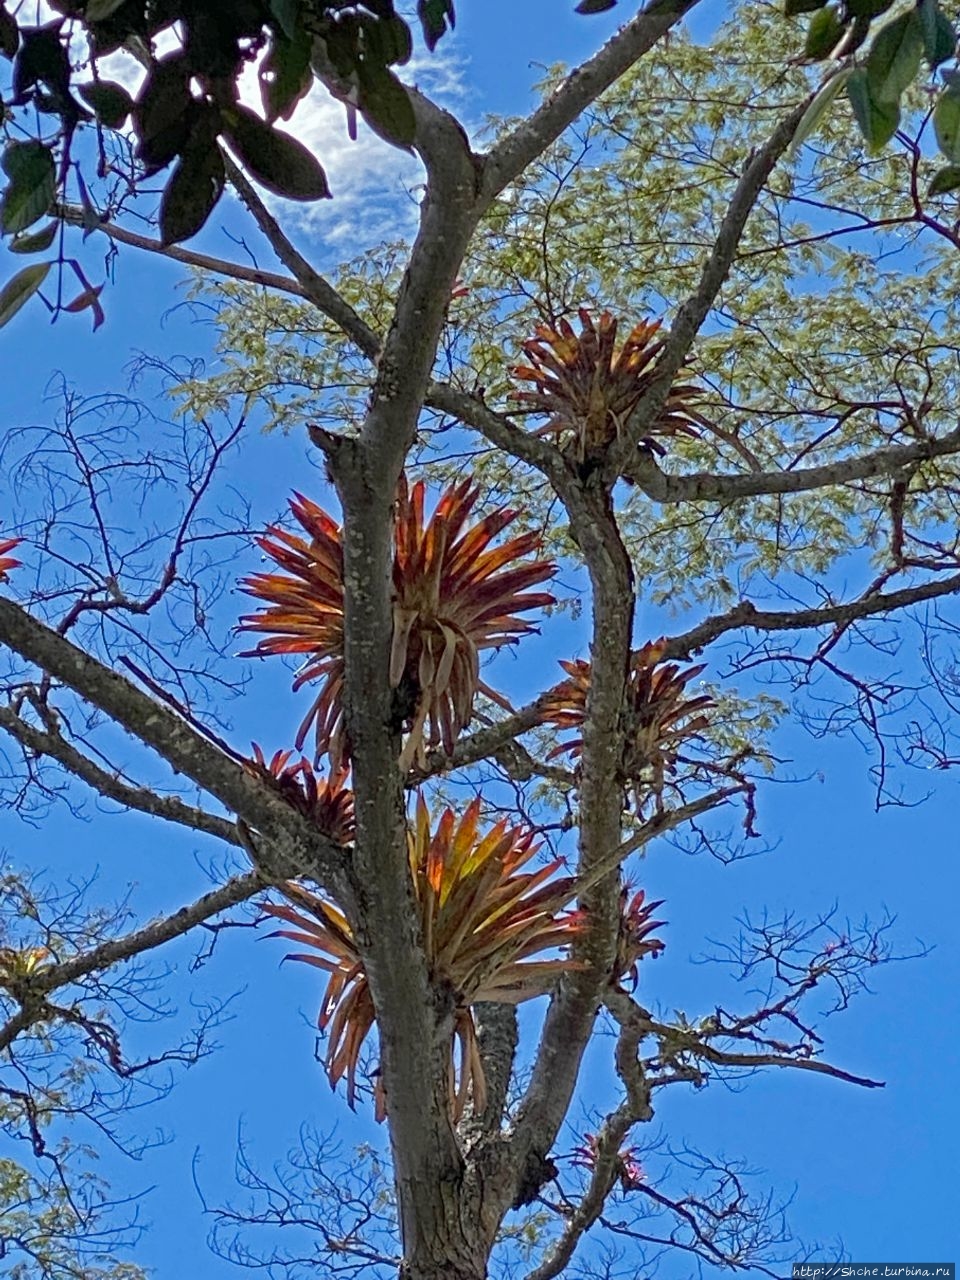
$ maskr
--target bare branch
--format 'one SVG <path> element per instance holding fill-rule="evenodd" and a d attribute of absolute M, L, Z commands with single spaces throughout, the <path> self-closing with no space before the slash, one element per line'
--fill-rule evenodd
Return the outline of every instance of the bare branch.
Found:
<path fill-rule="evenodd" d="M 0 1031 L 0 1051 L 6 1049 L 18 1035 L 36 1022 L 45 1020 L 49 1015 L 46 997 L 65 986 L 182 936 L 206 920 L 260 892 L 268 883 L 257 870 L 234 878 L 172 914 L 154 921 L 121 937 L 107 941 L 64 962 L 40 967 L 29 976 L 4 982 L 21 1005 L 21 1010 Z"/>
<path fill-rule="evenodd" d="M 652 500 L 667 504 L 695 501 L 731 501 L 752 496 L 797 493 L 879 476 L 895 476 L 905 468 L 924 461 L 960 453 L 960 428 L 938 439 L 928 438 L 906 445 L 891 446 L 858 456 L 840 459 L 820 466 L 790 470 L 736 474 L 714 474 L 668 475 L 662 471 L 651 453 L 642 449 L 623 467 L 623 477 L 638 485 Z"/>
<path fill-rule="evenodd" d="M 163 796 L 147 788 L 135 786 L 122 780 L 117 773 L 110 773 L 81 752 L 51 725 L 45 732 L 24 720 L 9 707 L 0 707 L 0 726 L 35 756 L 46 756 L 52 758 L 102 796 L 126 807 L 212 835 L 232 845 L 243 847 L 235 823 L 186 803 L 174 796 Z"/>
<path fill-rule="evenodd" d="M 343 876 L 344 852 L 284 800 L 190 726 L 173 711 L 150 698 L 124 677 L 110 670 L 7 599 L 0 597 L 0 641 L 109 715 L 129 733 L 159 753 L 174 769 L 187 775 L 270 841 L 272 853 L 286 860 L 283 878 L 307 874 L 349 902 L 349 892 Z"/>
<path fill-rule="evenodd" d="M 377 360 L 381 347 L 381 340 L 375 332 L 325 278 L 315 270 L 291 242 L 243 173 L 229 158 L 225 156 L 225 167 L 230 182 L 278 257 L 297 282 L 299 294 L 312 303 L 325 315 L 336 323 L 347 337 L 371 360 Z"/>
<path fill-rule="evenodd" d="M 628 22 L 591 58 L 579 65 L 535 111 L 508 133 L 490 150 L 485 159 L 482 191 L 487 203 L 513 181 L 602 93 L 613 84 L 661 39 L 698 0 L 655 0 Z"/>
<path fill-rule="evenodd" d="M 869 594 L 845 603 L 790 611 L 760 611 L 749 601 L 741 602 L 723 614 L 713 615 L 688 631 L 666 639 L 664 657 L 672 659 L 688 658 L 725 633 L 736 630 L 785 631 L 817 628 L 830 625 L 843 626 L 866 618 L 896 611 L 926 601 L 960 593 L 960 573 L 946 578 L 890 592 Z"/>
<path fill-rule="evenodd" d="M 438 748 L 427 755 L 426 768 L 412 772 L 410 785 L 418 785 L 422 781 L 435 775 L 471 765 L 495 756 L 499 750 L 522 734 L 541 723 L 544 694 L 534 701 L 496 723 L 472 733 L 455 744 L 453 752 L 448 756 Z"/>
<path fill-rule="evenodd" d="M 258 285 L 296 296 L 311 301 L 316 301 L 297 279 L 238 263 L 177 245 L 164 245 L 160 240 L 137 233 L 112 222 L 100 221 L 94 228 L 114 241 L 148 253 L 155 254 L 200 270 Z M 79 206 L 59 205 L 53 209 L 54 215 L 70 225 L 87 227 L 87 215 Z"/>

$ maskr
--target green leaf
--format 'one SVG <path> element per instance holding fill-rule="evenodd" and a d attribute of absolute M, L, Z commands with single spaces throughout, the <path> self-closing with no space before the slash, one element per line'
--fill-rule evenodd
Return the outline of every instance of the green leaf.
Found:
<path fill-rule="evenodd" d="M 52 244 L 60 226 L 59 222 L 53 221 L 41 230 L 29 235 L 20 235 L 13 237 L 8 246 L 11 252 L 25 254 L 44 251 Z"/>
<path fill-rule="evenodd" d="M 22 43 L 14 65 L 13 86 L 15 96 L 20 97 L 39 82 L 45 84 L 60 102 L 68 101 L 71 71 L 68 55 L 61 42 L 60 35 L 62 19 L 46 25 L 23 32 Z"/>
<path fill-rule="evenodd" d="M 924 44 L 924 54 L 931 68 L 935 68 L 952 57 L 956 47 L 956 37 L 953 26 L 942 11 L 937 0 L 920 0 L 918 8 Z"/>
<path fill-rule="evenodd" d="M 298 27 L 300 0 L 270 0 L 270 10 L 284 36 L 289 40 L 294 40 Z"/>
<path fill-rule="evenodd" d="M 48 262 L 29 265 L 15 275 L 0 292 L 0 328 L 6 325 L 20 309 L 40 287 L 53 264 Z"/>
<path fill-rule="evenodd" d="M 383 138 L 394 145 L 409 149 L 415 136 L 416 122 L 411 101 L 405 88 L 395 75 L 386 68 L 362 62 L 359 71 L 359 84 L 358 105 L 370 127 Z"/>
<path fill-rule="evenodd" d="M 893 0 L 846 0 L 846 7 L 849 14 L 853 17 L 859 17 L 871 19 L 880 15 L 888 10 L 893 5 Z"/>
<path fill-rule="evenodd" d="M 2 167 L 10 180 L 0 202 L 0 231 L 7 234 L 23 231 L 45 214 L 54 200 L 56 192 L 55 162 L 51 150 L 40 141 L 11 142 L 3 152 Z"/>
<path fill-rule="evenodd" d="M 924 49 L 923 25 L 918 11 L 914 9 L 885 25 L 874 38 L 865 64 L 872 97 L 876 103 L 898 103 L 901 95 L 917 76 Z"/>
<path fill-rule="evenodd" d="M 133 99 L 127 90 L 120 84 L 110 81 L 100 81 L 95 83 L 78 87 L 77 93 L 91 108 L 100 122 L 108 128 L 120 129 L 134 108 Z"/>
<path fill-rule="evenodd" d="M 224 112 L 224 132 L 231 146 L 250 175 L 270 192 L 292 199 L 307 201 L 330 197 L 330 192 L 323 168 L 309 150 L 289 135 L 275 129 L 246 108 L 235 104 Z"/>
<path fill-rule="evenodd" d="M 166 246 L 188 239 L 201 229 L 219 200 L 225 186 L 225 170 L 223 156 L 216 138 L 208 133 L 202 133 L 191 146 L 186 149 L 167 182 L 161 202 L 159 218 L 162 244 Z"/>
<path fill-rule="evenodd" d="M 805 42 L 804 53 L 807 58 L 817 61 L 826 58 L 833 51 L 843 34 L 844 26 L 836 6 L 832 4 L 815 13 L 811 19 Z"/>
<path fill-rule="evenodd" d="M 857 68 L 850 76 L 846 84 L 847 94 L 862 133 L 867 142 L 870 155 L 879 152 L 895 133 L 900 119 L 899 103 L 878 103 L 872 95 L 867 73 L 864 68 Z"/>
<path fill-rule="evenodd" d="M 938 196 L 954 190 L 960 187 L 960 165 L 948 165 L 937 171 L 930 183 L 928 190 L 928 197 Z"/>
<path fill-rule="evenodd" d="M 579 14 L 595 14 L 604 12 L 609 10 L 616 6 L 617 0 L 581 0 L 576 6 L 574 11 Z"/>
<path fill-rule="evenodd" d="M 853 72 L 851 68 L 845 68 L 826 81 L 813 99 L 799 122 L 790 145 L 790 153 L 792 156 L 815 130 Z"/>
<path fill-rule="evenodd" d="M 413 43 L 409 28 L 399 16 L 394 15 L 387 18 L 368 20 L 362 20 L 363 42 L 374 62 L 382 66 L 403 65 L 410 60 L 413 50 Z"/>
<path fill-rule="evenodd" d="M 815 11 L 824 7 L 826 0 L 785 0 L 784 11 L 785 16 L 792 17 Z"/>
<path fill-rule="evenodd" d="M 126 2 L 126 0 L 88 0 L 84 15 L 85 21 L 89 23 L 99 22 L 108 18 Z"/>
<path fill-rule="evenodd" d="M 453 0 L 418 0 L 417 9 L 425 41 L 429 50 L 432 52 L 439 40 L 449 27 L 452 31 L 455 25 L 455 14 Z"/>
<path fill-rule="evenodd" d="M 141 88 L 134 108 L 136 133 L 138 138 L 137 156 L 150 168 L 162 168 L 184 149 L 196 122 L 196 106 L 189 87 L 189 73 L 182 55 L 176 54 L 157 63 Z"/>
<path fill-rule="evenodd" d="M 15 55 L 19 46 L 20 40 L 19 28 L 16 20 L 8 11 L 4 5 L 0 3 L 0 54 L 12 59 Z"/>
<path fill-rule="evenodd" d="M 952 163 L 960 162 L 960 88 L 950 86 L 942 92 L 933 112 L 933 120 L 936 138 L 941 153 Z"/>
<path fill-rule="evenodd" d="M 262 102 L 268 121 L 273 121 L 278 118 L 289 119 L 300 100 L 308 93 L 313 81 L 313 75 L 310 63 L 311 39 L 304 30 L 298 30 L 292 40 L 276 34 L 261 65 L 259 76 Z"/>

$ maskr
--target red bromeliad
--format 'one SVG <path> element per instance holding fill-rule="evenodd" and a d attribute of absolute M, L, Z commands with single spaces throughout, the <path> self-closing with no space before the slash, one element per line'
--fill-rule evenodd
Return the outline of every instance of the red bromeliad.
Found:
<path fill-rule="evenodd" d="M 0 540 L 0 582 L 6 581 L 7 571 L 20 566 L 21 562 L 17 559 L 6 554 L 15 549 L 23 540 L 18 538 Z"/>
<path fill-rule="evenodd" d="M 276 752 L 268 763 L 260 747 L 253 743 L 254 759 L 243 762 L 248 771 L 269 780 L 288 802 L 309 818 L 337 844 L 349 845 L 354 839 L 354 809 L 353 792 L 346 787 L 347 770 L 340 770 L 326 779 L 318 779 L 309 761 L 301 757 L 295 764 L 289 764 L 293 752 Z"/>
<path fill-rule="evenodd" d="M 602 312 L 596 324 L 589 310 L 579 309 L 580 335 L 566 319 L 559 319 L 556 330 L 542 324 L 536 325 L 536 336 L 523 344 L 523 351 L 530 364 L 515 366 L 513 376 L 535 384 L 535 390 L 517 391 L 514 396 L 524 405 L 551 418 L 539 434 L 572 434 L 578 462 L 597 456 L 618 436 L 656 374 L 656 359 L 663 347 L 663 339 L 656 339 L 661 322 L 639 322 L 618 349 L 616 341 L 619 321 L 608 311 Z M 674 383 L 658 416 L 651 423 L 644 443 L 660 450 L 651 437 L 682 434 L 695 437 L 705 421 L 693 406 L 703 392 L 690 383 Z"/>
<path fill-rule="evenodd" d="M 632 990 L 636 990 L 639 978 L 639 962 L 646 955 L 657 956 L 666 946 L 661 939 L 649 936 L 665 921 L 650 919 L 656 909 L 663 905 L 663 900 L 645 902 L 645 893 L 641 888 L 631 898 L 629 886 L 624 886 L 621 892 L 617 948 L 612 980 L 618 988 L 628 974 L 632 980 Z"/>
<path fill-rule="evenodd" d="M 620 1149 L 616 1156 L 614 1164 L 614 1171 L 624 1191 L 634 1190 L 645 1181 L 646 1175 L 639 1161 L 635 1147 L 631 1146 Z M 600 1153 L 599 1136 L 589 1132 L 585 1132 L 583 1144 L 573 1149 L 571 1158 L 573 1163 L 593 1173 L 597 1166 Z"/>
<path fill-rule="evenodd" d="M 495 547 L 490 544 L 518 515 L 503 507 L 471 524 L 467 522 L 481 491 L 468 479 L 445 489 L 430 520 L 424 518 L 425 485 L 420 481 L 410 489 L 402 477 L 394 515 L 393 620 L 389 678 L 397 693 L 408 738 L 400 760 L 403 770 L 424 759 L 427 747 L 442 746 L 449 753 L 469 720 L 478 691 L 506 705 L 479 677 L 480 652 L 514 643 L 536 627 L 516 615 L 555 603 L 551 594 L 529 590 L 554 574 L 552 563 L 528 558 L 542 545 L 538 533 L 525 533 Z M 245 591 L 266 603 L 265 609 L 241 619 L 241 628 L 268 633 L 247 656 L 294 653 L 307 655 L 293 687 L 318 682 L 320 689 L 298 732 L 298 750 L 314 727 L 316 756 L 328 751 L 334 769 L 343 764 L 347 755 L 342 712 L 344 670 L 342 533 L 339 526 L 315 504 L 297 494 L 290 509 L 310 540 L 273 528 L 258 543 L 282 572 L 256 574 L 244 580 Z"/>
<path fill-rule="evenodd" d="M 714 704 L 706 694 L 690 698 L 686 696 L 686 686 L 704 670 L 704 663 L 683 670 L 678 664 L 662 662 L 663 639 L 646 644 L 632 655 L 626 698 L 627 743 L 622 764 L 624 782 L 630 785 L 638 781 L 651 781 L 657 794 L 662 790 L 665 775 L 674 769 L 682 741 L 697 735 L 709 726 L 709 719 L 702 713 Z M 560 662 L 569 677 L 549 692 L 544 703 L 543 721 L 562 729 L 582 729 L 590 681 L 590 663 L 582 660 Z M 554 748 L 551 757 L 567 753 L 578 757 L 582 751 L 582 737 L 576 737 Z"/>
<path fill-rule="evenodd" d="M 576 893 L 572 877 L 555 877 L 559 859 L 532 871 L 523 870 L 539 848 L 531 831 L 500 821 L 481 833 L 479 800 L 474 801 L 459 819 L 448 807 L 433 828 L 424 799 L 419 796 L 415 816 L 408 828 L 409 863 L 423 943 L 432 979 L 441 988 L 452 992 L 455 1001 L 449 1075 L 451 1115 L 460 1118 L 469 1097 L 478 1113 L 486 1106 L 486 1089 L 471 1006 L 481 1000 L 517 1004 L 549 992 L 560 974 L 574 966 L 570 958 L 532 958 L 570 944 L 583 924 L 579 912 L 563 910 Z M 291 905 L 266 905 L 265 912 L 289 925 L 276 934 L 312 949 L 289 957 L 314 965 L 330 974 L 321 1004 L 318 1026 L 329 1034 L 325 1067 L 332 1086 L 346 1076 L 348 1103 L 355 1102 L 357 1065 L 361 1047 L 376 1018 L 362 961 L 345 915 L 335 906 L 292 883 L 283 890 Z M 454 1049 L 459 1043 L 459 1071 L 454 1066 Z"/>

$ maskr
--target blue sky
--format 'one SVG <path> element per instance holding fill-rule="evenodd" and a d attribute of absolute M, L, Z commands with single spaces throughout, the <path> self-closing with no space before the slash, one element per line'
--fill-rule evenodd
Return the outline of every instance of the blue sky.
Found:
<path fill-rule="evenodd" d="M 956 782 L 952 774 L 929 774 L 930 796 L 918 807 L 875 810 L 868 755 L 853 740 L 816 740 L 790 729 L 776 743 L 799 782 L 771 784 L 760 793 L 760 826 L 773 850 L 729 867 L 664 846 L 649 854 L 641 875 L 650 896 L 667 899 L 667 953 L 643 971 L 644 1000 L 698 1015 L 710 1012 L 718 997 L 715 970 L 692 962 L 736 931 L 737 916 L 794 912 L 810 918 L 836 904 L 839 919 L 896 914 L 895 941 L 903 951 L 934 947 L 928 957 L 878 971 L 874 991 L 827 1024 L 827 1057 L 848 1070 L 886 1080 L 886 1089 L 867 1092 L 827 1079 L 770 1073 L 731 1089 L 678 1092 L 661 1100 L 653 1127 L 674 1142 L 742 1158 L 784 1196 L 794 1195 L 790 1223 L 805 1239 L 843 1239 L 847 1259 L 914 1261 L 955 1259 L 960 1232 L 955 1223 L 958 996 Z M 188 973 L 192 947 L 173 952 L 168 991 L 181 1008 L 213 991 L 238 993 L 218 1037 L 224 1049 L 185 1077 L 168 1100 L 139 1115 L 137 1124 L 163 1127 L 170 1139 L 135 1166 L 108 1156 L 105 1163 L 120 1188 L 135 1192 L 154 1186 L 142 1209 L 149 1226 L 135 1253 L 161 1279 L 197 1271 L 213 1280 L 233 1271 L 207 1254 L 192 1169 L 212 1200 L 231 1193 L 233 1154 L 239 1128 L 266 1166 L 296 1143 L 299 1125 L 338 1126 L 344 1143 L 379 1136 L 365 1115 L 355 1119 L 333 1098 L 313 1055 L 317 983 L 310 971 L 278 966 L 283 945 L 240 932 L 223 937 L 214 958 L 198 976 Z M 43 395 L 55 370 L 88 394 L 123 386 L 125 365 L 138 352 L 204 354 L 211 336 L 174 305 L 181 269 L 124 252 L 108 295 L 106 325 L 92 336 L 85 320 L 65 319 L 52 328 L 38 306 L 28 307 L 0 337 L 0 362 L 8 370 L 0 428 L 48 419 L 53 409 Z M 524 110 L 542 65 L 583 55 L 615 26 L 615 17 L 580 18 L 561 0 L 462 0 L 457 33 L 442 46 L 449 91 L 469 120 Z M 12 861 L 64 875 L 99 867 L 98 893 L 109 900 L 129 887 L 134 906 L 145 915 L 176 906 L 207 885 L 200 842 L 132 815 L 78 823 L 59 808 L 36 830 L 0 817 L 0 844 Z M 301 439 L 248 437 L 237 466 L 262 512 L 277 511 L 293 484 L 302 485 L 306 453 Z M 270 750 L 282 744 L 302 710 L 287 701 L 287 674 L 258 670 L 252 693 L 228 708 L 237 747 L 255 738 Z M 336 202 L 299 231 L 303 243 L 322 256 L 342 233 Z M 520 657 L 509 682 L 538 679 L 553 654 L 547 641 Z M 378 198 L 394 209 L 405 179 L 399 173 Z M 678 1280 L 692 1269 L 680 1258 L 661 1272 Z M 224 243 L 219 227 L 205 233 L 200 246 Z M 915 794 L 927 790 L 927 776 L 910 779 Z M 0 268 L 9 273 L 11 258 L 0 253 Z M 257 567 L 255 552 L 239 570 Z M 344 155 L 344 175 L 357 158 Z"/>

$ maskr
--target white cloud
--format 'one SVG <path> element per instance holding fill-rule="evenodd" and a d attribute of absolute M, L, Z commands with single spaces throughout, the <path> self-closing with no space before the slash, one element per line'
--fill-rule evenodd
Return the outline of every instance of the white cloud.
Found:
<path fill-rule="evenodd" d="M 409 235 L 415 230 L 424 172 L 417 158 L 383 141 L 359 119 L 357 141 L 348 138 L 345 107 L 317 83 L 298 107 L 290 122 L 278 125 L 295 136 L 317 156 L 326 171 L 334 199 L 303 205 L 264 195 L 271 208 L 282 209 L 285 226 L 294 228 L 337 259 L 383 241 Z M 457 112 L 466 100 L 463 59 L 450 50 L 447 40 L 432 54 L 420 49 L 401 73 L 406 83 L 415 84 L 441 105 Z M 124 85 L 131 93 L 136 94 L 146 73 L 132 56 L 120 51 L 101 61 L 101 74 Z M 257 64 L 246 68 L 240 83 L 241 101 L 262 113 Z M 177 46 L 177 37 L 172 29 L 159 37 L 155 50 L 160 57 Z"/>
<path fill-rule="evenodd" d="M 284 210 L 285 223 L 294 225 L 339 257 L 346 251 L 352 254 L 381 241 L 411 234 L 415 229 L 424 173 L 418 159 L 381 140 L 359 119 L 357 141 L 348 138 L 345 108 L 318 84 L 298 107 L 291 121 L 285 127 L 317 156 L 327 173 L 334 199 L 306 205 L 270 200 Z M 401 73 L 406 83 L 415 83 L 435 101 L 453 111 L 461 109 L 466 98 L 463 60 L 440 45 L 435 53 L 418 52 Z M 242 83 L 243 97 L 251 106 L 259 107 L 259 93 L 255 69 L 248 70 Z"/>

